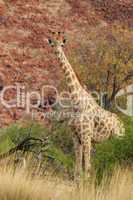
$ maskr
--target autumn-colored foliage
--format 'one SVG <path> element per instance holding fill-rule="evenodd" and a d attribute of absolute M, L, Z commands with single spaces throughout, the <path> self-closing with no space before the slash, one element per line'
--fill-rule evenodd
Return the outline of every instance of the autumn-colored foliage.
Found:
<path fill-rule="evenodd" d="M 82 77 L 83 82 L 88 86 L 88 89 L 102 93 L 106 93 L 107 103 L 113 103 L 115 96 L 119 90 L 125 87 L 133 82 L 133 55 L 132 57 L 133 50 L 132 45 L 133 47 L 132 41 L 133 33 L 129 30 L 123 28 L 117 25 L 118 26 L 112 26 L 109 31 L 104 29 L 102 33 L 100 31 L 101 29 L 93 31 L 93 36 L 91 31 L 87 36 L 87 40 L 85 37 L 79 48 L 74 51 L 76 51 L 74 55 L 76 58 L 76 55 L 78 59 L 73 60 L 74 64 L 80 63 L 80 68 L 77 67 L 77 70 L 79 70 L 80 78 Z"/>

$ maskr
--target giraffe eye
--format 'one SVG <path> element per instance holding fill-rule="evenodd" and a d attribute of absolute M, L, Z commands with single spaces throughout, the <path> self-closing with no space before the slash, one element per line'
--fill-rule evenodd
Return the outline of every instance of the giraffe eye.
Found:
<path fill-rule="evenodd" d="M 66 43 L 66 39 L 64 39 L 63 41 L 64 45 Z"/>
<path fill-rule="evenodd" d="M 52 40 L 50 39 L 48 39 L 49 44 L 52 44 Z"/>

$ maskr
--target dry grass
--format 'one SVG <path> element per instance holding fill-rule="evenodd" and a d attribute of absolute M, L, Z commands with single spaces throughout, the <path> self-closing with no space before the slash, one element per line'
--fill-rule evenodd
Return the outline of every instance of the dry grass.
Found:
<path fill-rule="evenodd" d="M 0 200 L 133 200 L 133 174 L 131 170 L 117 170 L 111 180 L 110 184 L 106 184 L 107 182 L 105 179 L 104 182 L 101 186 L 97 187 L 92 183 L 86 187 L 82 187 L 77 190 L 74 183 L 61 180 L 60 179 L 47 176 L 43 179 L 36 176 L 30 175 L 23 170 L 16 170 L 14 173 L 12 168 L 5 168 L 0 170 Z"/>

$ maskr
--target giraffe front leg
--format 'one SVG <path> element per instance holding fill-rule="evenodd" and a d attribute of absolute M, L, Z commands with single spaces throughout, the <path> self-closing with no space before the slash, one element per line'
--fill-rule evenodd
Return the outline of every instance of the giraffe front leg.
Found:
<path fill-rule="evenodd" d="M 91 137 L 89 136 L 84 142 L 83 148 L 83 152 L 84 164 L 83 162 L 84 168 L 84 179 L 87 180 L 90 178 L 91 166 Z"/>
<path fill-rule="evenodd" d="M 73 139 L 74 144 L 75 158 L 75 163 L 74 178 L 76 182 L 79 182 L 80 181 L 83 170 L 82 166 L 83 152 L 82 144 L 81 143 L 77 137 L 76 135 Z"/>

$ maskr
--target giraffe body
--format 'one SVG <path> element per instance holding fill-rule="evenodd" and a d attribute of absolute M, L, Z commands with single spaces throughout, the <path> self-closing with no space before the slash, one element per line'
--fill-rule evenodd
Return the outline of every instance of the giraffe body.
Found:
<path fill-rule="evenodd" d="M 78 99 L 76 103 L 76 106 L 74 106 L 74 112 L 78 113 L 76 117 L 71 121 L 71 125 L 73 129 L 73 140 L 75 148 L 76 161 L 75 172 L 75 177 L 78 178 L 84 169 L 85 177 L 86 178 L 88 178 L 90 174 L 90 170 L 91 164 L 90 166 L 91 152 L 91 144 L 92 142 L 97 143 L 101 142 L 113 136 L 117 136 L 118 137 L 123 136 L 124 130 L 124 129 L 123 125 L 119 119 L 116 114 L 110 112 L 105 110 L 99 106 L 92 96 L 83 89 L 79 91 L 79 95 L 77 92 Z"/>
<path fill-rule="evenodd" d="M 84 87 L 82 87 L 73 70 L 63 51 L 64 40 L 62 39 L 60 31 L 57 35 L 54 32 L 53 39 L 50 39 L 50 43 L 53 48 L 56 55 L 57 56 L 65 75 L 67 83 L 71 95 L 72 109 L 74 114 L 71 120 L 70 119 L 70 124 L 73 130 L 73 140 L 75 152 L 75 178 L 79 179 L 83 171 L 86 180 L 90 175 L 91 164 L 90 160 L 91 154 L 91 145 L 92 141 L 100 142 L 114 135 L 118 136 L 122 136 L 124 132 L 124 129 L 122 124 L 116 115 L 108 111 L 107 111 L 100 107 L 90 93 L 87 92 Z"/>

